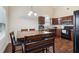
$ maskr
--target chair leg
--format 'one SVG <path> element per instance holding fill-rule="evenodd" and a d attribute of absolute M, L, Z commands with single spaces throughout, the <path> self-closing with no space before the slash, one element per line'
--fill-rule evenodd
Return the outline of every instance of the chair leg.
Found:
<path fill-rule="evenodd" d="M 25 50 L 25 44 L 22 44 L 22 53 L 23 53 L 27 52 Z"/>
<path fill-rule="evenodd" d="M 53 44 L 53 53 L 55 53 L 55 44 Z"/>
<path fill-rule="evenodd" d="M 25 45 L 23 43 L 21 47 L 22 47 L 22 53 L 25 53 Z"/>
<path fill-rule="evenodd" d="M 23 46 L 22 49 L 22 54 L 24 51 L 23 50 Z"/>
<path fill-rule="evenodd" d="M 42 49 L 43 54 L 44 52 L 43 47 Z"/>
<path fill-rule="evenodd" d="M 45 49 L 43 48 L 42 48 L 42 49 L 43 54 Z"/>
<path fill-rule="evenodd" d="M 12 53 L 15 53 L 15 48 L 16 47 L 12 46 Z"/>
<path fill-rule="evenodd" d="M 46 52 L 47 54 L 48 50 L 46 47 Z"/>

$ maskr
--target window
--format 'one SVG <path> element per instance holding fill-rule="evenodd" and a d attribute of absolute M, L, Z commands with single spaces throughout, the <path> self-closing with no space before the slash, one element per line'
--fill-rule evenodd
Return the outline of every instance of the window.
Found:
<path fill-rule="evenodd" d="M 5 35 L 5 24 L 4 23 L 0 23 L 0 41 Z"/>
<path fill-rule="evenodd" d="M 5 10 L 3 7 L 0 7 L 0 41 L 5 35 L 5 24 L 6 26 L 5 21 L 6 17 L 4 16 L 6 15 Z"/>
<path fill-rule="evenodd" d="M 5 24 L 4 23 L 0 23 L 0 32 L 3 32 L 5 28 Z"/>

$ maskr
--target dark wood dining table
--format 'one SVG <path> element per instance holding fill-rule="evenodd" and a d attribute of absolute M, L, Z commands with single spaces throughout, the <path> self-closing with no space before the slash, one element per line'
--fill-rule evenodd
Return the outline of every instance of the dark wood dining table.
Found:
<path fill-rule="evenodd" d="M 23 31 L 21 32 L 21 31 L 19 31 L 17 32 L 17 37 L 19 42 L 21 40 L 23 44 L 23 47 L 24 47 L 24 52 L 26 48 L 25 47 L 26 46 L 26 40 L 24 39 L 25 37 L 36 36 L 36 35 L 42 35 L 43 36 L 44 35 L 44 38 L 46 38 L 45 35 L 49 35 L 52 34 L 53 32 L 48 32 L 48 31 Z M 40 45 L 42 48 L 47 48 L 49 46 L 53 45 L 53 52 L 55 52 L 54 45 L 53 41 L 50 42 L 50 44 L 47 44 L 47 46 L 45 45 L 46 46 L 42 45 L 44 43 L 46 44 L 45 42 L 47 42 L 47 39 L 45 40 L 45 42 L 44 42 L 44 40 L 40 40 L 39 42 L 42 42 L 41 45 Z M 48 40 L 48 43 L 50 40 Z M 32 42 L 29 42 L 29 43 L 32 43 Z M 50 44 L 52 44 L 50 45 Z M 38 41 L 37 42 L 38 42 Z M 52 43 L 51 43 L 52 42 Z M 28 43 L 27 43 L 28 44 Z M 39 47 L 40 48 L 40 47 Z"/>
<path fill-rule="evenodd" d="M 32 36 L 36 35 L 40 35 L 49 34 L 53 32 L 43 31 L 22 31 L 24 32 L 18 31 L 17 34 L 17 39 L 24 39 L 24 37 Z"/>

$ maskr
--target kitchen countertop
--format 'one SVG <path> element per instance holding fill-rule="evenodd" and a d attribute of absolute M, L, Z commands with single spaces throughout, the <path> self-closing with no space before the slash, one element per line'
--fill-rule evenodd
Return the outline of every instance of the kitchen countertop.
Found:
<path fill-rule="evenodd" d="M 54 29 L 55 27 L 59 29 L 62 29 L 66 26 L 75 26 L 73 25 L 52 25 L 48 26 L 45 26 L 45 29 Z"/>

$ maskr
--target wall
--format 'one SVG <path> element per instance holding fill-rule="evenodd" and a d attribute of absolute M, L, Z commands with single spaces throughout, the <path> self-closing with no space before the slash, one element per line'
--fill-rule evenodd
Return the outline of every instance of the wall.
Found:
<path fill-rule="evenodd" d="M 10 7 L 9 8 L 9 32 L 16 30 L 14 31 L 19 30 L 21 30 L 23 28 L 28 28 L 29 29 L 30 28 L 34 28 L 38 30 L 38 19 L 36 18 L 32 18 L 27 16 L 28 11 L 30 11 L 30 7 L 28 6 L 19 6 L 13 7 L 14 6 Z M 37 15 L 47 15 L 51 17 L 52 17 L 53 13 L 53 8 L 51 7 L 47 7 L 41 6 L 43 7 L 39 6 L 40 7 L 36 6 L 32 8 L 34 9 L 33 10 L 39 14 Z"/>
<path fill-rule="evenodd" d="M 6 26 L 5 29 L 5 33 L 2 34 L 4 35 L 2 39 L 0 38 L 1 39 L 0 42 L 0 52 L 4 52 L 5 49 L 7 45 L 9 40 L 8 39 L 8 7 L 1 7 L 5 10 L 5 14 L 6 18 L 5 16 L 5 22 Z"/>
<path fill-rule="evenodd" d="M 64 16 L 73 15 L 73 11 L 78 10 L 79 10 L 79 7 L 77 6 L 57 6 L 59 7 L 55 7 L 54 10 L 54 17 L 60 17 Z"/>

